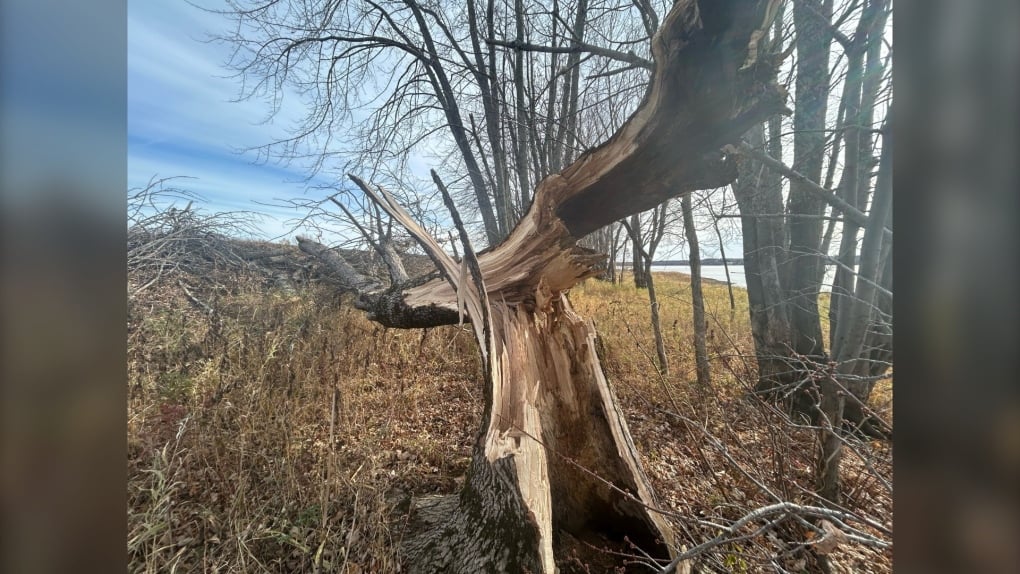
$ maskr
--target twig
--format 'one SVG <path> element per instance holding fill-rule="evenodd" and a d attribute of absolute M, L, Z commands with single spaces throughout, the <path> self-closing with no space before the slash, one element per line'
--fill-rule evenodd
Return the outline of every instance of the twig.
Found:
<path fill-rule="evenodd" d="M 805 516 L 815 518 L 826 518 L 837 522 L 850 532 L 844 532 L 847 538 L 862 544 L 879 548 L 890 548 L 891 543 L 874 537 L 853 528 L 845 523 L 850 520 L 864 521 L 858 517 L 843 512 L 821 507 L 799 505 L 789 502 L 781 502 L 753 510 L 732 524 L 716 537 L 676 556 L 661 572 L 661 574 L 670 574 L 674 572 L 679 564 L 710 549 L 733 541 L 731 537 L 741 528 L 752 522 L 779 515 L 783 517 L 790 516 Z M 757 531 L 755 535 L 762 533 L 766 529 L 775 525 L 777 521 L 773 521 Z"/>

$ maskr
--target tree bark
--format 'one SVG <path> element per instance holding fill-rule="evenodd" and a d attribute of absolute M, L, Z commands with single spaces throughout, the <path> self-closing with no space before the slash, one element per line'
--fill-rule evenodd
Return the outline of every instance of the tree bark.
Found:
<path fill-rule="evenodd" d="M 643 242 L 640 226 L 640 220 L 632 217 L 632 224 L 636 219 L 637 225 L 625 224 L 636 248 L 635 255 L 641 263 L 644 285 L 648 291 L 650 310 L 650 318 L 656 350 L 658 372 L 662 375 L 669 375 L 669 365 L 665 350 L 665 345 L 661 327 L 660 308 L 657 296 L 652 268 L 655 254 L 658 246 L 665 234 L 668 205 L 668 199 L 652 211 L 649 222 L 649 229 L 644 238 L 647 242 L 647 248 Z"/>
<path fill-rule="evenodd" d="M 493 164 L 493 192 L 498 218 L 497 225 L 502 237 L 510 228 L 510 209 L 511 205 L 506 154 L 503 147 L 503 140 L 500 128 L 501 107 L 494 62 L 495 56 L 494 49 L 490 46 L 488 51 L 489 61 L 485 62 L 483 55 L 475 5 L 476 0 L 467 0 L 469 31 L 475 62 L 473 73 L 480 92 L 484 112 L 485 128 L 491 148 Z M 493 4 L 490 0 L 486 14 L 487 34 L 493 38 Z M 484 153 L 479 143 L 479 153 Z"/>
<path fill-rule="evenodd" d="M 795 41 L 798 56 L 796 65 L 793 170 L 816 182 L 820 180 L 825 140 L 825 120 L 829 90 L 829 56 L 831 41 L 827 28 L 818 22 L 820 18 L 827 22 L 831 21 L 832 0 L 823 0 L 819 2 L 794 2 L 793 15 L 797 33 Z M 818 300 L 822 263 L 819 251 L 822 232 L 822 219 L 825 205 L 803 181 L 790 180 L 789 213 L 815 215 L 819 218 L 794 218 L 789 221 L 790 239 L 789 257 L 785 263 L 784 283 L 790 303 L 789 308 L 793 331 L 793 352 L 823 364 L 827 361 L 818 314 Z"/>
<path fill-rule="evenodd" d="M 879 284 L 884 265 L 882 260 L 884 236 L 881 230 L 891 211 L 893 188 L 892 172 L 893 140 L 890 128 L 892 113 L 890 110 L 886 127 L 883 131 L 882 152 L 873 203 L 871 224 L 866 228 L 861 249 L 860 271 L 855 292 L 856 296 L 848 309 L 846 322 L 840 326 L 843 345 L 836 356 L 837 372 L 845 378 L 847 387 L 852 395 L 852 422 L 870 431 L 876 423 L 863 413 L 863 406 L 870 395 L 875 382 L 867 377 L 870 367 L 867 360 L 870 354 L 864 347 L 875 311 L 875 303 L 879 297 Z"/>
<path fill-rule="evenodd" d="M 636 248 L 635 256 L 640 263 L 634 267 L 644 269 L 644 280 L 648 293 L 650 309 L 650 322 L 652 327 L 657 359 L 657 369 L 661 375 L 668 375 L 669 371 L 668 359 L 666 355 L 659 311 L 660 307 L 658 301 L 651 269 L 653 254 L 657 242 L 654 238 L 665 222 L 666 205 L 657 208 L 653 214 L 653 227 L 650 233 L 650 240 L 648 251 L 644 248 L 639 239 L 640 227 L 630 224 L 626 224 L 626 228 Z"/>
<path fill-rule="evenodd" d="M 891 364 L 893 347 L 892 326 L 892 286 L 893 282 L 892 259 L 892 236 L 886 235 L 883 242 L 881 259 L 882 265 L 879 282 L 881 289 L 876 295 L 874 306 L 872 323 L 867 330 L 868 334 L 864 347 L 869 350 L 867 376 L 874 378 L 884 374 Z M 872 126 L 874 119 L 874 112 L 878 91 L 878 85 L 885 71 L 881 55 L 883 32 L 889 13 L 887 0 L 878 1 L 880 12 L 869 39 L 866 63 L 866 73 L 862 98 L 862 108 L 865 112 L 864 126 Z M 868 137 L 862 143 L 862 156 L 867 158 L 869 170 L 874 163 L 872 138 Z M 887 218 L 892 221 L 892 207 Z M 866 195 L 866 191 L 861 193 L 862 198 Z M 859 207 L 863 209 L 864 202 Z"/>
<path fill-rule="evenodd" d="M 666 557 L 673 536 L 662 518 L 645 507 L 656 504 L 624 420 L 597 358 L 594 326 L 575 314 L 562 294 L 543 311 L 492 303 L 493 336 L 496 352 L 493 367 L 492 394 L 464 490 L 458 495 L 427 498 L 416 507 L 406 548 L 413 572 L 554 572 L 558 531 L 594 545 L 605 545 L 604 535 L 619 541 L 624 536 L 651 555 Z"/>
<path fill-rule="evenodd" d="M 609 254 L 609 262 L 608 262 L 610 277 L 609 281 L 615 284 L 618 282 L 618 271 L 619 267 L 617 259 L 621 244 L 621 234 L 624 227 L 620 224 L 615 224 L 614 227 Z"/>
<path fill-rule="evenodd" d="M 879 29 L 877 35 L 871 35 L 877 26 L 883 26 L 886 12 L 882 1 L 870 0 L 863 12 L 852 40 L 847 48 L 848 63 L 842 102 L 845 107 L 845 159 L 840 192 L 844 201 L 861 211 L 865 210 L 871 186 L 870 172 L 873 166 L 871 124 L 873 120 L 876 95 L 882 70 L 877 52 L 871 46 L 880 47 L 882 35 Z M 838 259 L 841 264 L 836 269 L 830 302 L 830 347 L 832 355 L 839 355 L 843 341 L 839 336 L 841 323 L 848 320 L 847 314 L 854 298 L 855 268 L 858 249 L 858 237 L 861 225 L 844 218 Z M 865 56 L 868 56 L 868 72 L 865 76 Z"/>
<path fill-rule="evenodd" d="M 570 53 L 567 60 L 567 78 L 564 84 L 564 92 L 562 101 L 561 122 L 556 134 L 557 151 L 554 155 L 552 165 L 557 171 L 561 165 L 569 164 L 575 156 L 574 148 L 576 140 L 581 54 L 580 50 L 575 50 Z M 583 43 L 587 20 L 588 0 L 579 0 L 573 28 L 571 32 L 571 42 L 573 47 L 577 48 Z"/>
<path fill-rule="evenodd" d="M 857 250 L 858 226 L 844 218 L 839 260 L 842 264 L 837 270 L 832 292 L 830 349 L 836 362 L 836 381 L 826 380 L 822 385 L 821 408 L 826 420 L 822 431 L 819 475 L 819 494 L 831 503 L 839 504 L 841 500 L 840 464 L 842 457 L 844 416 L 853 425 L 870 434 L 883 434 L 865 408 L 873 383 L 865 377 L 870 367 L 862 360 L 868 358 L 864 345 L 878 292 L 875 288 L 882 266 L 880 261 L 886 216 L 891 206 L 891 136 L 883 144 L 883 156 L 878 185 L 861 249 L 859 273 L 855 280 L 853 273 Z M 862 170 L 870 167 L 871 151 L 870 134 L 863 134 L 863 124 L 871 121 L 878 82 L 872 78 L 865 91 L 864 61 L 870 43 L 877 40 L 869 35 L 877 23 L 884 23 L 884 1 L 871 0 L 864 9 L 852 42 L 848 46 L 848 66 L 845 96 L 847 124 L 845 153 L 846 157 L 842 189 L 844 201 L 860 209 L 864 207 L 870 179 Z"/>
<path fill-rule="evenodd" d="M 759 380 L 755 387 L 758 392 L 766 393 L 795 384 L 799 374 L 793 355 L 793 326 L 781 274 L 786 255 L 784 226 L 781 221 L 764 215 L 783 212 L 782 189 L 778 186 L 758 184 L 763 180 L 765 166 L 748 155 L 739 165 L 739 177 L 732 187 L 741 213 L 744 265 L 752 332 L 755 344 Z M 749 130 L 746 137 L 751 148 L 762 153 L 765 143 L 763 126 L 757 125 Z"/>
<path fill-rule="evenodd" d="M 526 205 L 528 201 L 527 195 L 531 188 L 531 180 L 529 174 L 529 160 L 528 153 L 530 146 L 528 140 L 528 127 L 531 122 L 528 113 L 528 107 L 525 102 L 524 55 L 521 50 L 516 50 L 514 60 L 515 115 L 516 151 L 516 171 L 521 199 L 520 205 Z M 514 7 L 517 41 L 524 42 L 524 22 L 525 18 L 523 0 L 515 0 Z"/>

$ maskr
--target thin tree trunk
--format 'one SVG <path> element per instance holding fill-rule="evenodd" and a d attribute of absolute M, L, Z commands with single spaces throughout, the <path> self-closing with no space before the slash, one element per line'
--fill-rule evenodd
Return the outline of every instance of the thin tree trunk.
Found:
<path fill-rule="evenodd" d="M 733 290 L 733 286 L 729 269 L 728 261 L 721 236 L 718 229 L 718 222 L 715 223 L 716 231 L 719 236 L 720 252 L 727 284 L 728 294 L 731 312 L 735 310 L 735 299 Z"/>
<path fill-rule="evenodd" d="M 795 383 L 799 375 L 792 353 L 793 345 L 793 329 L 786 292 L 783 286 L 781 272 L 785 258 L 785 234 L 782 222 L 762 215 L 781 213 L 783 208 L 782 189 L 777 185 L 761 185 L 765 168 L 760 162 L 747 157 L 738 166 L 738 179 L 732 186 L 741 215 L 744 266 L 752 331 L 758 367 L 758 381 L 755 387 L 756 391 L 767 394 Z M 765 144 L 763 125 L 751 127 L 746 136 L 749 146 L 762 151 Z"/>
<path fill-rule="evenodd" d="M 640 215 L 636 214 L 630 218 L 630 226 L 632 246 L 632 265 L 635 288 L 642 289 L 648 287 L 648 275 L 645 260 L 642 254 L 643 248 L 643 239 L 642 237 Z"/>
<path fill-rule="evenodd" d="M 872 189 L 872 179 L 871 174 L 877 163 L 874 153 L 875 135 L 870 131 L 874 126 L 876 104 L 879 90 L 885 70 L 881 54 L 886 23 L 890 12 L 888 5 L 889 0 L 872 0 L 869 10 L 873 13 L 867 17 L 871 21 L 868 29 L 866 63 L 862 88 L 860 125 L 862 129 L 868 130 L 861 139 L 861 172 L 864 176 L 859 179 L 858 205 L 856 206 L 861 212 L 866 210 Z"/>
<path fill-rule="evenodd" d="M 560 78 L 559 53 L 550 53 L 549 83 L 547 87 L 546 109 L 545 113 L 543 149 L 550 174 L 558 172 L 562 166 L 558 157 L 559 153 L 558 149 L 559 143 L 555 141 L 555 134 L 558 87 Z M 556 48 L 560 45 L 562 38 L 560 32 L 561 20 L 559 0 L 553 0 L 551 9 L 552 23 L 552 30 L 550 40 L 550 44 Z"/>
<path fill-rule="evenodd" d="M 492 150 L 494 177 L 494 193 L 497 210 L 499 232 L 503 234 L 508 233 L 510 216 L 508 210 L 510 199 L 506 154 L 503 148 L 503 139 L 500 128 L 501 108 L 494 65 L 495 52 L 493 47 L 489 47 L 489 60 L 486 64 L 482 51 L 475 7 L 476 0 L 468 0 L 467 5 L 470 38 L 475 58 L 475 79 L 480 91 L 483 107 L 486 133 Z M 486 15 L 486 31 L 490 38 L 494 37 L 493 0 L 488 1 Z"/>
<path fill-rule="evenodd" d="M 618 281 L 618 271 L 619 267 L 617 263 L 617 258 L 620 247 L 620 238 L 623 227 L 619 223 L 614 223 L 614 231 L 613 233 L 609 256 L 610 281 L 615 285 Z"/>
<path fill-rule="evenodd" d="M 872 312 L 872 322 L 864 346 L 869 358 L 869 364 L 864 374 L 872 378 L 885 373 L 892 361 L 892 259 L 891 255 L 892 237 L 886 234 L 882 246 L 880 282 L 882 289 L 877 293 Z M 862 92 L 862 115 L 861 126 L 870 129 L 874 121 L 875 106 L 880 82 L 885 70 L 881 56 L 883 33 L 889 13 L 887 0 L 876 0 L 872 9 L 877 11 L 874 24 L 869 33 L 865 76 Z M 869 134 L 861 139 L 861 154 L 864 173 L 869 174 L 875 165 L 873 136 Z M 859 204 L 857 208 L 864 212 L 871 190 L 871 176 L 860 179 Z M 889 220 L 893 220 L 890 211 Z"/>
<path fill-rule="evenodd" d="M 623 239 L 623 245 L 621 250 L 620 261 L 620 273 L 618 278 L 621 285 L 626 277 L 626 273 L 623 270 L 627 268 L 627 242 L 630 241 L 630 236 L 625 236 Z M 633 262 L 629 265 L 633 268 Z"/>
<path fill-rule="evenodd" d="M 735 308 L 735 300 L 729 267 L 724 245 L 724 241 L 719 228 L 720 217 L 716 216 L 712 211 L 713 221 L 713 227 L 718 241 L 721 259 L 723 263 L 727 286 L 730 305 L 731 319 Z M 723 205 L 725 205 L 725 188 L 723 188 Z"/>
<path fill-rule="evenodd" d="M 855 42 L 849 55 L 844 97 L 847 121 L 844 131 L 845 145 L 845 155 L 842 181 L 839 191 L 841 198 L 847 203 L 856 207 L 858 203 L 861 152 L 860 105 L 860 95 L 863 78 L 863 51 Z M 830 348 L 834 354 L 838 354 L 843 342 L 837 335 L 840 323 L 845 320 L 847 311 L 854 296 L 852 289 L 856 259 L 859 228 L 854 222 L 844 218 L 842 224 L 842 233 L 837 260 L 842 264 L 837 265 L 830 298 Z"/>
<path fill-rule="evenodd" d="M 838 373 L 846 377 L 846 386 L 854 398 L 852 402 L 855 413 L 869 398 L 874 382 L 862 377 L 869 372 L 868 355 L 864 346 L 880 294 L 878 287 L 885 262 L 882 259 L 885 234 L 883 228 L 891 212 L 893 187 L 892 172 L 893 139 L 890 127 L 892 111 L 886 118 L 887 125 L 883 133 L 881 158 L 869 224 L 865 231 L 861 251 L 860 269 L 852 305 L 848 311 L 847 320 L 841 327 L 840 337 L 844 340 L 844 345 L 835 357 Z M 864 424 L 863 418 L 854 417 L 854 423 Z"/>
<path fill-rule="evenodd" d="M 840 477 L 839 468 L 842 452 L 841 429 L 845 410 L 852 405 L 860 425 L 869 422 L 862 412 L 873 383 L 860 377 L 867 369 L 866 358 L 861 358 L 879 278 L 884 227 L 892 202 L 892 143 L 891 131 L 886 131 L 879 174 L 870 221 L 864 235 L 857 288 L 838 335 L 843 342 L 836 358 L 836 373 L 823 387 L 822 406 L 829 420 L 823 432 L 822 455 L 819 479 L 819 494 L 834 504 L 840 504 Z M 842 388 L 848 389 L 849 393 L 842 392 Z"/>
<path fill-rule="evenodd" d="M 844 218 L 844 233 L 833 291 L 833 321 L 830 326 L 832 355 L 837 360 L 840 379 L 852 395 L 842 399 L 847 403 L 827 416 L 836 424 L 830 432 L 841 433 L 844 419 L 871 436 L 883 436 L 887 434 L 878 422 L 867 416 L 865 407 L 874 383 L 866 379 L 871 367 L 866 362 L 871 356 L 864 347 L 881 293 L 875 288 L 884 263 L 881 258 L 883 239 L 887 237 L 883 228 L 888 210 L 879 203 L 881 198 L 876 190 L 875 201 L 865 232 L 865 241 L 860 250 L 860 269 L 856 280 L 851 271 L 857 262 L 857 226 Z M 842 186 L 845 201 L 863 211 L 871 186 L 869 173 L 872 160 L 871 134 L 863 134 L 863 127 L 872 123 L 878 80 L 864 79 L 864 59 L 868 54 L 869 64 L 880 69 L 869 68 L 869 72 L 881 72 L 880 59 L 871 46 L 880 43 L 881 31 L 887 14 L 884 0 L 871 0 L 864 10 L 849 50 L 846 102 L 847 127 L 846 134 L 846 164 Z M 823 452 L 823 457 L 828 463 L 821 480 L 827 495 L 838 497 L 838 480 L 839 446 L 833 436 L 826 443 L 836 450 Z M 881 237 L 868 239 L 876 226 Z M 874 269 L 865 275 L 865 263 Z"/>
<path fill-rule="evenodd" d="M 567 64 L 568 78 L 564 85 L 563 108 L 562 107 L 560 128 L 557 133 L 557 139 L 560 145 L 559 150 L 562 164 L 568 164 L 574 156 L 574 148 L 576 141 L 577 117 L 580 76 L 580 61 L 581 55 L 579 51 L 570 53 Z M 572 35 L 572 42 L 575 47 L 583 42 L 587 22 L 588 0 L 579 0 Z"/>
<path fill-rule="evenodd" d="M 665 350 L 665 345 L 662 333 L 660 316 L 659 313 L 660 307 L 655 289 L 654 278 L 650 271 L 646 276 L 648 293 L 650 305 L 650 318 L 653 331 L 654 341 L 656 349 L 657 365 L 660 374 L 665 375 L 669 375 L 669 365 Z"/>
<path fill-rule="evenodd" d="M 863 212 L 870 189 L 870 171 L 872 160 L 871 133 L 864 133 L 865 125 L 869 129 L 873 118 L 875 98 L 879 83 L 877 79 L 872 78 L 865 82 L 864 65 L 869 46 L 877 39 L 869 35 L 870 31 L 884 20 L 883 2 L 871 0 L 863 11 L 853 39 L 848 48 L 848 62 L 842 102 L 845 107 L 845 156 L 842 181 L 840 191 L 843 201 Z M 837 266 L 830 301 L 830 348 L 833 355 L 838 355 L 843 342 L 837 335 L 855 296 L 853 288 L 855 267 L 857 262 L 859 226 L 852 221 L 844 218 L 838 260 L 842 264 Z M 878 40 L 882 37 L 879 31 Z"/>
<path fill-rule="evenodd" d="M 820 425 L 819 452 L 816 464 L 816 487 L 819 495 L 834 507 L 840 505 L 842 492 L 840 466 L 842 455 L 843 439 L 841 430 L 846 402 L 846 398 L 834 374 L 826 373 L 819 382 L 819 408 L 821 415 Z"/>
<path fill-rule="evenodd" d="M 762 145 L 762 152 L 767 150 L 767 154 L 779 161 L 783 161 L 783 142 L 782 138 L 783 126 L 783 117 L 777 114 L 767 119 L 767 142 Z M 779 4 L 771 32 L 771 39 L 775 46 L 774 50 L 781 53 L 784 49 L 784 33 L 786 2 Z M 782 249 L 775 255 L 780 258 L 780 270 L 785 263 L 785 255 L 789 251 L 790 237 L 788 227 L 780 223 L 772 228 L 777 235 L 777 245 Z M 772 190 L 777 190 L 782 197 L 783 183 L 779 174 L 766 169 L 760 176 L 765 186 Z M 775 205 L 781 209 L 783 205 L 781 198 Z M 784 211 L 777 211 L 773 213 L 781 213 Z M 770 190 L 770 194 L 776 192 Z"/>
<path fill-rule="evenodd" d="M 698 386 L 703 399 L 707 398 L 711 383 L 710 370 L 706 338 L 707 332 L 707 324 L 702 286 L 701 271 L 701 259 L 690 194 L 686 194 L 681 199 L 685 233 L 689 250 L 690 274 L 694 328 L 694 340 L 697 380 Z"/>
<path fill-rule="evenodd" d="M 659 304 L 655 290 L 654 277 L 650 271 L 653 255 L 643 247 L 638 238 L 640 228 L 629 224 L 625 226 L 631 239 L 638 248 L 635 255 L 641 263 L 634 268 L 642 267 L 648 270 L 644 277 L 648 291 L 650 310 L 650 317 L 657 359 L 657 367 L 660 374 L 667 375 L 669 371 L 668 360 L 665 351 L 665 346 L 662 334 L 661 323 L 659 312 Z M 657 207 L 653 217 L 653 228 L 650 233 L 654 236 L 656 232 L 656 227 L 660 225 L 664 227 L 665 219 L 665 205 Z M 656 241 L 650 241 L 649 250 L 654 251 Z"/>
<path fill-rule="evenodd" d="M 529 152 L 528 124 L 530 123 L 527 105 L 525 101 L 524 52 L 518 48 L 515 55 L 514 64 L 515 111 L 516 143 L 516 170 L 521 198 L 521 205 L 526 205 L 528 201 L 527 195 L 531 189 L 528 150 Z M 524 9 L 523 0 L 514 0 L 514 11 L 516 30 L 516 39 L 520 44 L 526 41 L 524 34 Z"/>
<path fill-rule="evenodd" d="M 884 375 L 891 366 L 893 357 L 893 298 L 891 294 L 893 290 L 893 271 L 892 240 L 888 239 L 883 244 L 883 266 L 880 283 L 882 291 L 876 295 L 877 299 L 873 312 L 873 317 L 864 347 L 868 354 L 868 365 L 867 376 L 874 378 Z"/>

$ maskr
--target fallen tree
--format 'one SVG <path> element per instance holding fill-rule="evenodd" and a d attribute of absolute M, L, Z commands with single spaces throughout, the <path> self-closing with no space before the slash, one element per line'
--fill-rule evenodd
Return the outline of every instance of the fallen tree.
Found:
<path fill-rule="evenodd" d="M 660 513 L 624 420 L 595 352 L 595 327 L 573 311 L 565 293 L 578 282 L 593 275 L 603 256 L 578 245 L 580 238 L 608 224 L 692 190 L 725 186 L 738 175 L 734 161 L 721 151 L 754 124 L 784 109 L 785 92 L 774 81 L 777 59 L 761 41 L 775 13 L 776 0 L 680 1 L 675 4 L 651 43 L 656 69 L 641 106 L 612 138 L 538 184 L 530 209 L 505 241 L 476 255 L 442 182 L 433 174 L 460 231 L 465 255 L 457 262 L 386 192 L 352 176 L 359 188 L 410 232 L 438 266 L 438 274 L 384 288 L 337 262 L 359 295 L 356 303 L 371 319 L 389 327 L 416 328 L 470 321 L 481 351 L 485 380 L 485 410 L 468 475 L 460 495 L 427 498 L 416 503 L 405 539 L 405 559 L 411 572 L 555 572 L 559 548 L 567 537 L 599 546 L 625 538 L 648 555 L 667 560 L 673 553 L 673 535 Z M 325 255 L 313 241 L 301 240 L 302 250 Z"/>

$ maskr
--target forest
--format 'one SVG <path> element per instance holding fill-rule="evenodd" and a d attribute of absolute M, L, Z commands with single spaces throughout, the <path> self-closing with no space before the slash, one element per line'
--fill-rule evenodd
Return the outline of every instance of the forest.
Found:
<path fill-rule="evenodd" d="M 776 572 L 892 572 L 893 229 L 892 3 L 888 0 L 231 0 L 215 15 L 231 23 L 223 37 L 242 99 L 279 105 L 284 93 L 299 92 L 308 106 L 290 134 L 253 150 L 266 162 L 300 161 L 321 184 L 279 204 L 293 213 L 293 238 L 268 241 L 254 212 L 211 210 L 184 178 L 162 177 L 127 192 L 128 560 L 132 572 Z M 704 278 L 705 266 L 722 266 L 725 280 Z M 681 261 L 685 273 L 659 269 Z"/>

